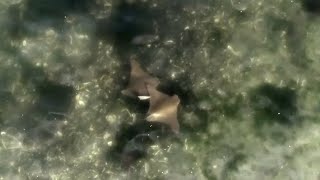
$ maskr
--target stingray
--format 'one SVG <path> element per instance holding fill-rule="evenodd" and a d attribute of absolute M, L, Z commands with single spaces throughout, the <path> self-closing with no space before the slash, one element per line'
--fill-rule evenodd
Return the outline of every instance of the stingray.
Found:
<path fill-rule="evenodd" d="M 179 107 L 180 100 L 178 96 L 176 95 L 170 96 L 163 93 L 157 90 L 154 86 L 148 85 L 147 84 L 147 89 L 150 95 L 149 109 L 148 112 L 147 121 L 154 122 L 159 122 L 168 125 L 173 132 L 175 133 L 179 133 L 179 125 L 177 117 L 178 105 Z"/>
<path fill-rule="evenodd" d="M 122 94 L 132 97 L 137 97 L 140 99 L 148 99 L 149 97 L 149 92 L 147 88 L 147 84 L 148 85 L 151 87 L 156 87 L 160 82 L 158 79 L 158 78 L 153 77 L 142 69 L 140 65 L 136 60 L 130 58 L 131 70 L 129 82 L 129 83 L 126 89 L 122 91 Z"/>

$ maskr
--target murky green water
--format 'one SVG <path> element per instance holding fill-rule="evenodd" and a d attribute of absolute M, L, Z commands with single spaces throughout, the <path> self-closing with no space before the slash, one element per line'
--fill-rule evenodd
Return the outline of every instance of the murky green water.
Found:
<path fill-rule="evenodd" d="M 0 6 L 0 179 L 193 179 L 275 179 L 320 179 L 320 126 L 318 113 L 320 109 L 319 83 L 320 77 L 320 5 L 316 1 L 280 0 L 271 1 L 219 0 L 132 0 L 125 2 L 106 0 L 91 1 L 87 0 L 2 0 Z M 159 127 L 150 127 L 145 120 L 149 104 L 123 96 L 120 92 L 127 86 L 130 70 L 128 58 L 136 55 L 138 61 L 147 71 L 160 79 L 162 92 L 179 95 L 181 102 L 178 115 L 181 132 L 177 135 L 159 133 Z M 124 151 L 138 148 L 133 155 L 137 162 L 123 161 Z M 152 143 L 138 142 L 145 134 L 156 138 Z"/>

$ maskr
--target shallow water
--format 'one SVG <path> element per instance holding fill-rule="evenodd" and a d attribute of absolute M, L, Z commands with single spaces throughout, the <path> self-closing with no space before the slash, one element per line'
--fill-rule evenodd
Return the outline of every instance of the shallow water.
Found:
<path fill-rule="evenodd" d="M 116 1 L 106 0 L 54 0 L 3 0 L 0 4 L 0 179 L 247 179 L 320 179 L 320 126 L 318 114 L 320 107 L 319 85 L 320 75 L 320 5 L 314 0 L 282 0 L 268 1 L 228 0 L 224 1 L 208 0 L 145 0 Z M 134 55 L 143 68 L 161 81 L 160 89 L 170 94 L 177 94 L 181 101 L 178 116 L 181 131 L 178 136 L 165 132 L 160 124 L 151 126 L 145 121 L 148 104 L 124 96 L 120 92 L 127 86 L 130 70 L 128 58 Z"/>

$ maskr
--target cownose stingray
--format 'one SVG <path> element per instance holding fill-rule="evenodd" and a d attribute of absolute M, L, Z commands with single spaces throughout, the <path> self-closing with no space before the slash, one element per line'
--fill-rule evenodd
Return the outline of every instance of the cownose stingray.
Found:
<path fill-rule="evenodd" d="M 147 85 L 151 86 L 152 87 L 156 87 L 160 82 L 158 79 L 158 78 L 153 77 L 143 70 L 138 62 L 132 58 L 130 60 L 131 69 L 129 83 L 126 89 L 124 90 L 122 90 L 122 94 L 132 97 L 137 97 L 140 99 L 148 99 L 149 97 L 149 92 L 146 86 Z"/>
<path fill-rule="evenodd" d="M 154 87 L 156 86 L 146 85 L 148 91 L 150 95 L 149 109 L 148 112 L 147 121 L 154 122 L 158 122 L 163 123 L 169 126 L 174 133 L 179 133 L 179 125 L 177 117 L 178 105 L 179 107 L 180 100 L 178 96 L 176 95 L 170 96 L 163 93 L 159 91 Z"/>

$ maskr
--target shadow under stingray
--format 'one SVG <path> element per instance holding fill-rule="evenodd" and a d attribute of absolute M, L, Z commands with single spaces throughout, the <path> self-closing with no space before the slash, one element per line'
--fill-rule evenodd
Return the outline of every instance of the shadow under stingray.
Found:
<path fill-rule="evenodd" d="M 163 124 L 154 122 L 150 122 L 142 120 L 131 125 L 123 124 L 122 126 L 116 135 L 115 139 L 115 143 L 107 153 L 106 151 L 106 160 L 111 161 L 114 165 L 119 166 L 125 169 L 132 167 L 136 162 L 144 158 L 148 157 L 147 151 L 151 144 L 160 143 L 161 146 L 161 140 L 169 138 L 173 138 L 176 140 L 178 140 L 170 130 L 169 128 Z"/>

